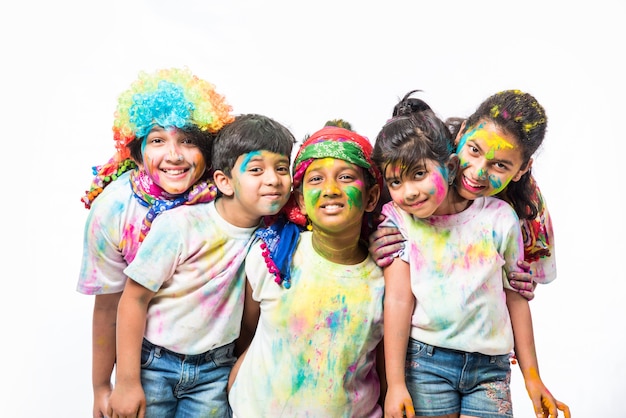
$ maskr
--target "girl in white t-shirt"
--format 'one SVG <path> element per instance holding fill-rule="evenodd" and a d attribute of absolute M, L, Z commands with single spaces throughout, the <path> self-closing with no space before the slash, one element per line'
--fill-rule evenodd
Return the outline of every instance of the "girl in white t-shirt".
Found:
<path fill-rule="evenodd" d="M 537 416 L 556 416 L 558 408 L 570 412 L 551 395 L 539 376 L 528 301 L 508 285 L 506 273 L 516 269 L 524 249 L 518 218 L 512 207 L 502 199 L 482 197 L 472 201 L 461 196 L 452 184 L 459 167 L 459 157 L 452 153 L 453 145 L 449 129 L 428 109 L 411 115 L 393 118 L 383 127 L 376 140 L 373 158 L 383 173 L 392 201 L 383 206 L 384 225 L 397 227 L 407 240 L 406 248 L 384 271 L 385 283 L 384 323 L 385 345 L 385 361 L 388 389 L 385 401 L 385 416 L 394 417 L 434 416 L 489 417 L 512 416 L 509 354 L 514 347 Z M 518 143 L 505 131 L 493 130 L 488 137 L 472 136 L 473 147 L 504 161 L 514 158 L 513 148 L 528 145 Z M 523 106 L 510 116 L 526 122 Z M 535 139 L 532 127 L 528 131 L 529 141 L 543 139 L 542 133 Z"/>

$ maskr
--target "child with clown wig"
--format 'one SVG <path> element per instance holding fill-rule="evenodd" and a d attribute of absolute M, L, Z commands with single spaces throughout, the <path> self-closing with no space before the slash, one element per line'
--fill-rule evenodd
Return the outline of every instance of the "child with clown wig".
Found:
<path fill-rule="evenodd" d="M 152 73 L 141 72 L 129 88 L 120 95 L 114 116 L 113 135 L 116 152 L 107 163 L 93 168 L 95 177 L 89 189 L 81 200 L 89 211 L 84 230 L 83 254 L 77 286 L 77 292 L 95 296 L 92 331 L 92 381 L 94 397 L 93 417 L 107 416 L 107 403 L 112 390 L 111 377 L 116 360 L 116 323 L 117 307 L 127 278 L 124 270 L 133 260 L 141 243 L 150 229 L 153 221 L 159 214 L 178 206 L 210 202 L 215 198 L 216 188 L 211 179 L 210 165 L 212 140 L 222 127 L 232 122 L 231 107 L 209 82 L 199 78 L 187 69 L 170 68 L 158 70 Z"/>

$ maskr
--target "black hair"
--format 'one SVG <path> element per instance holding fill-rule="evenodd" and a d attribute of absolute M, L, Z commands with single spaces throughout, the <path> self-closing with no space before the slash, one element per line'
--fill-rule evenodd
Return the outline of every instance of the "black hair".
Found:
<path fill-rule="evenodd" d="M 394 107 L 392 113 L 392 117 L 399 116 L 404 116 L 419 112 L 428 110 L 432 110 L 430 106 L 424 101 L 420 99 L 409 97 L 414 93 L 422 91 L 420 90 L 412 90 L 405 94 L 405 95 Z"/>
<path fill-rule="evenodd" d="M 445 124 L 429 108 L 406 116 L 396 116 L 386 123 L 376 137 L 372 158 L 383 174 L 390 164 L 402 166 L 402 174 L 409 171 L 418 163 L 426 159 L 433 160 L 444 166 L 453 152 L 453 142 L 450 132 Z"/>
<path fill-rule="evenodd" d="M 295 139 L 292 133 L 283 125 L 269 117 L 257 114 L 245 114 L 236 117 L 234 121 L 222 128 L 213 142 L 213 151 L 212 166 L 214 170 L 221 170 L 229 177 L 237 159 L 241 155 L 260 150 L 265 150 L 287 156 L 290 160 Z"/>

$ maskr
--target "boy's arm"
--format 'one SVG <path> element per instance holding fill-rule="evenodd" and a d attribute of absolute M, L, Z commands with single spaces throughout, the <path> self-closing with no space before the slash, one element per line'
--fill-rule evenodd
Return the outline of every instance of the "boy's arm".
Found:
<path fill-rule="evenodd" d="M 260 314 L 260 303 L 254 300 L 252 296 L 253 291 L 247 279 L 246 281 L 245 299 L 240 335 L 236 342 L 236 347 L 235 354 L 239 356 L 241 354 L 247 349 L 255 333 Z"/>
<path fill-rule="evenodd" d="M 532 402 L 537 417 L 554 417 L 558 416 L 557 410 L 563 410 L 566 418 L 570 418 L 569 408 L 564 404 L 556 400 L 545 386 L 540 378 L 535 346 L 531 314 L 528 302 L 524 297 L 509 289 L 505 289 L 506 299 L 514 335 L 514 344 L 516 357 L 523 375 L 527 391 Z"/>
<path fill-rule="evenodd" d="M 386 379 L 388 390 L 385 399 L 385 417 L 414 417 L 414 410 L 412 401 L 406 385 L 405 374 L 405 362 L 411 326 L 411 319 L 415 303 L 411 287 L 409 264 L 399 258 L 395 258 L 391 265 L 384 269 L 385 285 L 384 308 L 384 348 Z"/>
<path fill-rule="evenodd" d="M 109 401 L 108 416 L 136 416 L 140 418 L 144 417 L 146 406 L 145 395 L 141 386 L 140 373 L 142 344 L 145 328 L 148 305 L 155 293 L 146 288 L 129 278 L 126 283 L 118 308 L 117 325 L 117 351 L 116 384 Z"/>
<path fill-rule="evenodd" d="M 117 309 L 121 294 L 121 293 L 95 295 L 95 297 L 92 321 L 92 382 L 94 398 L 93 413 L 93 418 L 100 418 L 107 415 L 108 400 L 112 390 L 111 377 L 115 363 L 116 353 L 116 325 Z"/>
<path fill-rule="evenodd" d="M 254 336 L 260 315 L 260 303 L 253 299 L 252 295 L 253 291 L 247 279 L 246 284 L 244 308 L 240 335 L 236 342 L 236 353 L 238 357 L 229 375 L 227 389 L 229 392 L 235 380 L 248 348 Z"/>

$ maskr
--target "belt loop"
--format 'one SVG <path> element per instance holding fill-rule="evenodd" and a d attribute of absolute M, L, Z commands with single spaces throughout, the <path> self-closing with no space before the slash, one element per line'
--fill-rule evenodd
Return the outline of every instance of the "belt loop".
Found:
<path fill-rule="evenodd" d="M 432 356 L 434 352 L 434 346 L 426 344 L 427 348 L 427 354 L 430 356 Z"/>
<path fill-rule="evenodd" d="M 490 356 L 490 364 L 492 364 L 496 363 L 497 357 L 498 356 Z"/>

